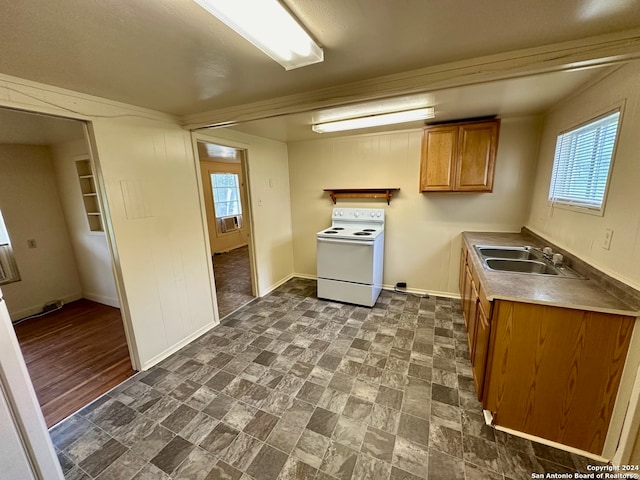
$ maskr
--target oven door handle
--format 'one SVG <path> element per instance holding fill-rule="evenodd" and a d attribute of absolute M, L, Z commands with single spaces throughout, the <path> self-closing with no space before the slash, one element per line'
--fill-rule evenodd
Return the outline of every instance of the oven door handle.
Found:
<path fill-rule="evenodd" d="M 344 244 L 354 245 L 373 246 L 375 241 L 371 240 L 364 241 L 358 240 L 353 240 L 333 239 L 321 238 L 317 238 L 318 243 L 319 242 L 327 243 Z"/>

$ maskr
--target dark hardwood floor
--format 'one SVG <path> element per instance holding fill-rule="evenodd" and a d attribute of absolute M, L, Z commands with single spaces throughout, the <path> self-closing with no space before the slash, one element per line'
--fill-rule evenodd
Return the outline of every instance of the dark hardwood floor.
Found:
<path fill-rule="evenodd" d="M 82 299 L 66 305 L 60 310 L 41 317 L 25 321 L 15 326 L 16 334 L 48 427 L 54 425 L 134 374 L 132 370 L 121 317 L 119 309 Z"/>

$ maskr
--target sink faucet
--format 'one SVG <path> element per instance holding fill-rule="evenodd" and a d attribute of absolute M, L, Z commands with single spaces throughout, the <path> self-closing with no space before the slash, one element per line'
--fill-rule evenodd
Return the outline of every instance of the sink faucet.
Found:
<path fill-rule="evenodd" d="M 533 250 L 541 253 L 543 257 L 547 260 L 551 262 L 555 265 L 561 265 L 564 259 L 563 254 L 557 253 L 554 254 L 552 248 L 547 246 L 543 248 L 529 246 L 525 246 L 525 250 Z"/>
<path fill-rule="evenodd" d="M 534 251 L 538 252 L 544 256 L 545 258 L 549 258 L 551 256 L 552 252 L 553 251 L 549 248 L 551 247 L 546 247 L 543 249 L 538 247 L 530 246 L 524 246 L 525 250 L 530 251 Z"/>

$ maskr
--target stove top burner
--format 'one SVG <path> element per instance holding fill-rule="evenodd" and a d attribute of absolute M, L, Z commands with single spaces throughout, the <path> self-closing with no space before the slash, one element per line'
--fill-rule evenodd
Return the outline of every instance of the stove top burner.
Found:
<path fill-rule="evenodd" d="M 380 236 L 385 232 L 381 225 L 380 229 L 373 223 L 365 223 L 357 224 L 355 221 L 353 224 L 346 222 L 326 226 L 325 229 L 317 233 L 318 237 L 337 239 L 355 242 L 361 242 L 366 241 L 371 242 Z"/>

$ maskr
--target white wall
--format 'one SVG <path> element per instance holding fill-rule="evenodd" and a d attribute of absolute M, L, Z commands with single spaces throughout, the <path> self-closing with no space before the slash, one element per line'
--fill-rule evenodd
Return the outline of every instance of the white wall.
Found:
<path fill-rule="evenodd" d="M 116 275 L 127 335 L 135 366 L 144 369 L 158 362 L 215 325 L 213 290 L 209 275 L 210 260 L 207 256 L 206 236 L 201 217 L 196 168 L 190 133 L 182 129 L 174 117 L 147 109 L 112 101 L 6 75 L 0 73 L 0 106 L 8 107 L 88 121 L 94 138 L 91 148 L 98 164 L 98 177 L 103 176 L 107 200 L 106 209 L 112 217 L 108 239 L 113 248 L 116 261 Z"/>
<path fill-rule="evenodd" d="M 213 143 L 220 143 L 247 149 L 248 177 L 251 192 L 250 199 L 254 229 L 253 236 L 258 278 L 257 293 L 259 297 L 264 295 L 291 277 L 293 270 L 291 202 L 290 195 L 287 144 L 226 129 L 216 129 L 209 132 L 205 130 L 199 131 L 199 136 L 206 136 Z"/>
<path fill-rule="evenodd" d="M 142 368 L 150 366 L 203 333 L 215 324 L 213 308 L 212 286 L 210 282 L 205 232 L 201 217 L 196 168 L 190 133 L 173 124 L 133 117 L 97 119 L 92 123 L 96 142 L 98 163 L 104 182 L 123 286 L 126 293 L 131 327 L 129 334 L 133 335 Z"/>
<path fill-rule="evenodd" d="M 636 288 L 640 288 L 640 227 L 640 163 L 638 155 L 640 150 L 640 73 L 640 61 L 623 67 L 582 93 L 564 102 L 545 117 L 530 213 L 526 225 L 586 261 Z M 563 130 L 585 121 L 626 98 L 626 100 L 604 216 L 596 216 L 548 206 L 547 199 L 557 135 Z M 610 251 L 601 248 L 601 239 L 606 227 L 614 230 Z"/>
<path fill-rule="evenodd" d="M 112 269 L 111 257 L 104 232 L 90 232 L 82 199 L 82 195 L 75 163 L 75 157 L 88 154 L 89 150 L 86 141 L 82 140 L 57 144 L 50 146 L 51 155 L 59 194 L 71 243 L 73 249 L 78 270 L 82 293 L 82 297 L 87 299 L 119 308 L 120 306 Z"/>
<path fill-rule="evenodd" d="M 288 144 L 291 185 L 291 195 L 295 273 L 312 276 L 316 274 L 316 244 L 315 233 L 329 225 L 333 205 L 323 188 L 397 187 L 401 189 L 388 206 L 383 200 L 363 201 L 339 200 L 337 206 L 386 208 L 384 284 L 392 286 L 401 281 L 407 282 L 408 288 L 448 295 L 459 295 L 457 284 L 460 249 L 460 233 L 465 230 L 488 231 L 519 231 L 526 218 L 539 131 L 539 119 L 535 117 L 502 119 L 493 193 L 419 193 L 420 150 L 422 131 L 416 130 L 298 142 Z"/>
<path fill-rule="evenodd" d="M 44 305 L 56 300 L 73 301 L 81 297 L 81 286 L 64 219 L 50 156 L 47 147 L 19 145 L 0 145 L 0 206 L 11 238 L 13 250 L 22 281 L 5 285 L 3 289 L 11 317 L 14 321 L 29 315 L 41 312 Z M 27 248 L 27 239 L 36 239 L 37 248 Z"/>

